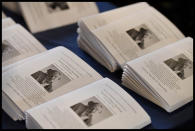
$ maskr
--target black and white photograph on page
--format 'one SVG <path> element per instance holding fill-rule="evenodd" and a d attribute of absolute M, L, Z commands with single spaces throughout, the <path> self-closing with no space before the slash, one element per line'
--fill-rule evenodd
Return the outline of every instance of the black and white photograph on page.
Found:
<path fill-rule="evenodd" d="M 47 67 L 32 74 L 31 75 L 46 91 L 50 93 L 66 84 L 71 81 L 67 76 L 58 69 L 55 65 L 52 64 Z"/>
<path fill-rule="evenodd" d="M 127 33 L 135 42 L 137 45 L 138 47 L 139 45 L 140 49 L 144 49 L 147 48 L 152 45 L 158 42 L 159 40 L 155 34 L 144 24 L 141 25 L 135 28 L 128 30 Z"/>
<path fill-rule="evenodd" d="M 111 115 L 112 117 L 112 114 L 105 105 L 100 102 L 95 96 L 89 98 L 88 99 L 73 105 L 72 107 L 71 105 L 71 108 L 82 120 L 87 126 L 91 126 L 110 117 Z"/>
<path fill-rule="evenodd" d="M 179 77 L 183 80 L 191 76 L 192 74 L 193 76 L 193 62 L 189 59 L 183 54 L 180 54 L 176 56 L 165 61 L 164 62 L 172 71 L 176 73 L 178 77 Z"/>
<path fill-rule="evenodd" d="M 57 12 L 69 9 L 69 7 L 67 3 L 68 2 L 45 2 L 47 8 L 49 12 L 50 13 Z"/>

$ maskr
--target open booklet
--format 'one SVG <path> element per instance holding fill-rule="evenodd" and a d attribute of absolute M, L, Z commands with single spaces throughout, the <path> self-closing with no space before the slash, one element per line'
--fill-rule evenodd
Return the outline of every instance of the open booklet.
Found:
<path fill-rule="evenodd" d="M 98 73 L 86 63 L 73 53 L 64 47 L 57 47 L 52 49 L 25 59 L 21 62 L 16 63 L 13 67 L 2 74 L 2 109 L 14 120 L 24 120 L 26 117 L 26 124 L 27 128 L 100 128 L 141 128 L 147 125 L 151 122 L 150 118 L 140 105 L 121 88 L 109 79 L 103 79 L 101 75 Z M 113 126 L 113 120 L 115 123 Z"/>
<path fill-rule="evenodd" d="M 6 18 L 2 19 L 2 71 L 4 72 L 8 66 L 15 63 L 16 62 L 26 58 L 42 52 L 46 51 L 46 48 L 42 46 L 40 42 L 35 38 L 24 28 L 20 25 L 15 23 L 11 18 Z"/>
<path fill-rule="evenodd" d="M 155 50 L 182 39 L 186 37 L 168 20 L 168 19 L 155 9 L 144 2 L 142 2 L 116 9 L 103 13 L 91 16 L 85 17 L 79 20 L 78 25 L 79 25 L 78 32 L 79 34 L 78 39 L 78 43 L 79 47 L 88 53 L 93 57 L 101 64 L 106 67 L 109 71 L 113 72 L 117 70 L 122 68 L 127 62 L 151 52 Z"/>
<path fill-rule="evenodd" d="M 137 103 L 132 97 L 116 84 L 108 78 L 104 78 L 86 86 L 57 98 L 41 105 L 33 108 L 29 110 L 27 110 L 26 115 L 26 124 L 27 128 L 34 129 L 40 128 L 45 129 L 70 129 L 74 128 L 79 129 L 88 128 L 92 129 L 107 128 L 118 129 L 116 128 L 130 129 L 134 128 L 138 129 L 143 127 L 147 125 L 151 122 L 150 117 L 146 113 Z"/>
<path fill-rule="evenodd" d="M 21 9 L 21 11 L 28 26 L 32 33 L 33 32 L 34 33 L 50 29 L 58 27 L 63 26 L 77 22 L 79 18 L 90 15 L 99 13 L 98 12 L 98 9 L 95 3 L 93 2 L 19 2 L 19 5 Z"/>
<path fill-rule="evenodd" d="M 193 100 L 193 38 L 188 37 L 169 45 L 148 54 L 133 60 L 129 62 L 125 65 L 124 70 L 122 77 L 122 84 L 131 89 L 137 93 L 163 108 L 168 112 L 172 112 L 180 107 Z"/>

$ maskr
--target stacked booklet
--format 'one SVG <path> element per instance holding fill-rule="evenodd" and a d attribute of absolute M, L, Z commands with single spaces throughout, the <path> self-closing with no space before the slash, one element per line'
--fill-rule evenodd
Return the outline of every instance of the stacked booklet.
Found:
<path fill-rule="evenodd" d="M 101 64 L 106 67 L 109 71 L 113 72 L 118 69 L 122 69 L 127 62 L 151 52 L 158 49 L 177 41 L 186 38 L 168 19 L 155 9 L 146 3 L 142 1 L 141 3 L 137 3 L 105 12 L 99 14 L 86 17 L 82 18 L 78 21 L 78 43 L 79 47 L 85 51 L 97 60 Z"/>
<path fill-rule="evenodd" d="M 21 120 L 25 120 L 27 129 L 73 129 L 77 128 L 81 129 L 86 128 L 91 128 L 95 129 L 100 128 L 123 128 L 127 129 L 132 128 L 142 128 L 151 123 L 151 120 L 149 116 L 139 104 L 127 93 L 119 86 L 111 80 L 107 78 L 104 78 L 85 62 L 69 50 L 63 47 L 56 47 L 47 51 L 36 38 L 32 36 L 29 32 L 20 25 L 15 23 L 11 18 L 2 19 L 3 26 L 2 33 L 2 103 L 2 108 L 14 121 Z"/>
<path fill-rule="evenodd" d="M 96 14 L 98 13 L 98 9 L 95 3 L 93 2 L 3 2 L 3 6 L 4 6 L 13 11 L 23 16 L 31 32 L 35 33 L 38 32 L 63 26 L 70 24 L 77 23 L 78 19 L 82 17 L 91 15 Z"/>
<path fill-rule="evenodd" d="M 119 69 L 123 69 L 122 84 L 129 88 L 163 108 L 168 112 L 172 112 L 187 103 L 193 100 L 193 47 L 193 39 L 188 37 L 186 38 L 168 19 L 155 9 L 144 2 L 143 2 L 119 8 L 99 14 L 82 18 L 78 22 L 79 27 L 77 31 L 79 35 L 77 39 L 79 47 L 90 55 L 110 71 L 113 72 Z"/>
<path fill-rule="evenodd" d="M 193 39 L 189 37 L 152 52 L 129 62 L 125 65 L 124 70 L 122 77 L 122 84 L 144 97 L 163 108 L 168 112 L 172 112 L 180 107 L 193 100 Z"/>
<path fill-rule="evenodd" d="M 138 129 L 143 127 L 147 125 L 151 122 L 150 118 L 142 108 L 138 104 L 138 103 L 116 84 L 108 78 L 104 78 L 97 81 L 91 83 L 74 91 L 68 93 L 62 96 L 40 105 L 36 107 L 32 108 L 26 112 L 26 124 L 27 128 L 34 129 L 40 128 L 45 129 L 82 129 L 86 128 L 91 129 Z"/>

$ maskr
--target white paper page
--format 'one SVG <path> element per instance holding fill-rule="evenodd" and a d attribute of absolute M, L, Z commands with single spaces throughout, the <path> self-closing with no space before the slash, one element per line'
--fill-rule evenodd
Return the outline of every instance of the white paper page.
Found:
<path fill-rule="evenodd" d="M 19 7 L 18 2 L 2 2 L 2 5 L 11 11 L 18 14 L 21 14 L 20 8 Z"/>
<path fill-rule="evenodd" d="M 138 57 L 146 54 L 154 50 L 158 49 L 178 40 L 179 40 L 185 37 L 184 36 L 172 23 L 156 10 L 154 8 L 150 7 L 151 8 L 146 8 L 134 15 L 131 15 L 113 23 L 105 26 L 103 26 L 97 29 L 93 32 L 94 34 L 116 59 L 119 64 L 122 68 L 126 62 Z"/>
<path fill-rule="evenodd" d="M 22 25 L 17 24 L 15 25 L 14 25 L 2 30 L 2 65 L 3 67 L 16 62 L 23 59 L 34 55 L 42 52 L 46 50 L 37 39 L 36 39 L 25 29 L 21 26 Z"/>
<path fill-rule="evenodd" d="M 8 17 L 3 19 L 2 20 L 2 29 L 4 29 L 16 24 L 14 20 L 12 18 Z"/>
<path fill-rule="evenodd" d="M 114 21 L 121 19 L 123 17 L 125 17 L 131 14 L 135 14 L 138 11 L 144 9 L 142 8 L 146 8 L 150 6 L 145 2 L 140 2 L 138 3 L 132 4 L 130 5 L 115 9 L 108 11 L 95 15 L 84 17 L 79 20 L 78 24 L 80 24 L 80 22 L 82 22 L 86 25 L 89 30 L 91 30 L 91 31 L 96 29 L 107 24 L 109 24 L 113 22 Z"/>
<path fill-rule="evenodd" d="M 42 31 L 58 27 L 63 26 L 77 22 L 79 18 L 90 15 L 99 13 L 98 12 L 98 8 L 97 8 L 95 3 L 93 2 L 20 2 L 20 6 L 24 17 L 30 29 L 33 33 Z"/>
<path fill-rule="evenodd" d="M 113 129 L 122 128 L 126 129 L 137 128 L 141 128 L 147 125 L 151 122 L 150 118 L 140 105 L 127 93 L 120 87 L 108 78 L 103 79 L 95 82 L 91 84 L 74 91 L 43 104 L 28 111 L 27 111 L 40 125 L 44 129 L 53 129 L 60 128 L 58 129 L 87 128 L 95 129 L 109 128 Z"/>
<path fill-rule="evenodd" d="M 134 60 L 127 63 L 130 67 L 140 75 L 140 77 L 149 83 L 151 87 L 151 89 L 158 93 L 162 98 L 166 100 L 170 107 L 180 103 L 180 105 L 190 101 L 193 99 L 193 39 L 192 39 L 188 37 L 163 48 L 162 48 L 151 53 Z"/>
<path fill-rule="evenodd" d="M 2 74 L 2 91 L 8 95 L 12 101 L 14 101 L 19 108 L 24 111 L 42 103 L 76 89 L 102 78 L 100 75 L 87 64 L 74 54 L 67 49 L 63 47 L 60 47 L 49 50 L 48 53 L 44 53 L 38 57 L 34 57 L 34 58 L 15 67 Z"/>

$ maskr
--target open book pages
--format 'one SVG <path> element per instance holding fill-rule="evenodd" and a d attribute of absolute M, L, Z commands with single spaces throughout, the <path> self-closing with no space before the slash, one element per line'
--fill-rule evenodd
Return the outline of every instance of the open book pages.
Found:
<path fill-rule="evenodd" d="M 133 129 L 142 128 L 151 123 L 150 117 L 148 115 L 138 103 L 127 93 L 119 86 L 108 78 L 103 79 L 99 80 L 81 88 L 72 92 L 66 94 L 50 101 L 30 109 L 26 113 L 26 124 L 27 128 L 32 129 L 42 128 L 43 129 L 85 129 L 83 128 L 97 129 L 108 128 L 115 129 L 119 128 L 130 129 L 135 128 Z"/>
<path fill-rule="evenodd" d="M 92 55 L 98 62 L 105 66 L 104 61 L 108 61 L 106 62 L 110 65 L 105 67 L 112 72 L 119 68 L 123 68 L 124 64 L 128 61 L 132 60 L 140 56 L 142 56 L 154 50 L 158 49 L 181 39 L 185 37 L 170 21 L 155 9 L 152 7 L 148 6 L 129 14 L 122 18 L 114 21 L 111 23 L 101 26 L 98 28 L 91 30 L 86 26 L 80 22 L 80 26 L 78 30 L 79 34 L 78 41 L 80 47 L 91 55 L 93 51 L 98 57 L 98 55 L 102 56 L 100 61 L 95 55 Z M 91 47 L 91 51 L 87 50 Z"/>
<path fill-rule="evenodd" d="M 6 18 L 6 16 L 4 12 L 2 10 L 2 19 L 5 18 Z"/>
<path fill-rule="evenodd" d="M 90 15 L 99 13 L 98 12 L 98 9 L 95 3 L 93 2 L 20 2 L 19 4 L 21 8 L 22 12 L 26 22 L 29 27 L 29 28 L 33 33 L 42 31 L 58 27 L 63 26 L 77 22 L 79 18 Z"/>
<path fill-rule="evenodd" d="M 94 39 L 92 32 L 96 29 L 100 27 L 111 23 L 128 15 L 133 14 L 141 9 L 145 8 L 149 6 L 146 2 L 142 2 L 138 3 L 115 9 L 108 11 L 95 15 L 84 17 L 81 18 L 78 22 L 79 27 L 77 31 L 79 35 L 77 41 L 79 47 L 88 53 L 92 56 L 100 63 L 104 66 L 111 70 L 116 70 L 112 68 L 119 68 L 116 66 L 118 66 L 115 59 L 112 56 L 105 48 L 100 45 L 95 45 L 97 44 L 91 45 L 91 41 L 87 40 L 90 38 Z M 103 54 L 106 56 L 102 57 L 102 55 Z M 82 32 L 82 35 L 79 33 Z"/>
<path fill-rule="evenodd" d="M 122 84 L 129 88 L 163 108 L 168 112 L 172 112 L 180 107 L 193 100 L 193 39 L 189 37 L 183 39 L 172 44 L 157 50 L 129 62 L 127 64 L 124 68 L 122 79 Z"/>
<path fill-rule="evenodd" d="M 19 24 L 14 24 L 12 20 L 12 22 L 11 23 L 15 25 L 13 25 L 8 27 L 2 30 L 2 66 L 3 68 L 8 65 L 16 62 L 23 59 L 34 55 L 42 52 L 46 50 L 37 39 L 36 39 L 25 29 L 20 25 Z M 7 20 L 10 21 L 10 20 L 11 19 Z"/>
<path fill-rule="evenodd" d="M 15 13 L 20 15 L 21 13 L 20 8 L 18 2 L 2 2 L 2 6 L 6 7 L 6 8 Z"/>
<path fill-rule="evenodd" d="M 4 29 L 16 24 L 14 20 L 10 17 L 5 17 L 7 18 L 3 18 L 2 21 L 2 29 Z"/>
<path fill-rule="evenodd" d="M 58 47 L 53 49 L 49 50 L 35 56 L 22 60 L 22 62 L 18 62 L 9 69 L 2 74 L 2 91 L 5 95 L 4 94 L 6 100 L 2 102 L 2 107 L 5 112 L 14 120 L 19 120 L 25 118 L 24 111 L 25 111 L 33 107 L 48 101 L 59 96 L 81 87 L 98 80 L 102 78 L 98 73 L 82 60 L 77 56 L 67 49 L 63 47 Z M 14 113 L 10 109 L 14 109 Z M 16 108 L 11 108 L 14 106 Z"/>

